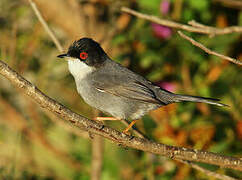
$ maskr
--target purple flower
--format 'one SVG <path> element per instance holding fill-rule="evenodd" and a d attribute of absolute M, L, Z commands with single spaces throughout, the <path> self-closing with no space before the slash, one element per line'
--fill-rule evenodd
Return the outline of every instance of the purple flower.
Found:
<path fill-rule="evenodd" d="M 168 13 L 170 9 L 170 1 L 168 0 L 162 0 L 160 4 L 160 10 L 161 14 L 165 15 L 168 14 Z"/>
<path fill-rule="evenodd" d="M 158 87 L 159 86 L 164 89 L 169 91 L 174 92 L 176 89 L 176 85 L 175 84 L 171 82 L 167 82 L 163 81 L 163 82 L 158 83 Z"/>
<path fill-rule="evenodd" d="M 172 32 L 170 28 L 154 23 L 151 24 L 151 25 L 154 35 L 159 38 L 163 39 L 167 39 L 171 37 Z"/>

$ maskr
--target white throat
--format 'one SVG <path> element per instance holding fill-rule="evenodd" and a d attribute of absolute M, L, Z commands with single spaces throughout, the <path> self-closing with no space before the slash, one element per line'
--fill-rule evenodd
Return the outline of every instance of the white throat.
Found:
<path fill-rule="evenodd" d="M 87 65 L 83 62 L 82 63 L 79 59 L 75 59 L 71 58 L 73 59 L 68 59 L 68 65 L 70 73 L 72 74 L 75 79 L 75 81 L 79 81 L 83 79 L 87 74 L 91 73 L 91 72 L 95 69 Z"/>

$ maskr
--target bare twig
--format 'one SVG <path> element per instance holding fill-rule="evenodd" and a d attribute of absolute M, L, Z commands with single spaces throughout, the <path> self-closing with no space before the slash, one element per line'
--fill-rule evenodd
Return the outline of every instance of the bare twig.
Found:
<path fill-rule="evenodd" d="M 16 86 L 29 96 L 42 107 L 47 109 L 52 112 L 56 114 L 73 125 L 89 132 L 95 134 L 102 136 L 118 144 L 132 148 L 161 155 L 175 159 L 179 159 L 191 161 L 202 162 L 206 163 L 239 170 L 242 171 L 242 160 L 238 158 L 234 157 L 227 156 L 221 155 L 215 153 L 197 150 L 180 147 L 170 146 L 150 141 L 146 139 L 130 136 L 127 135 L 113 129 L 105 126 L 95 121 L 86 118 L 78 114 L 73 112 L 69 109 L 49 97 L 42 92 L 36 87 L 13 70 L 6 64 L 2 61 L 0 61 L 0 73 L 12 82 Z"/>
<path fill-rule="evenodd" d="M 62 52 L 63 50 L 63 48 L 58 40 L 55 36 L 54 34 L 49 27 L 39 11 L 35 3 L 31 0 L 29 0 L 29 2 L 37 17 L 43 26 L 45 30 L 49 35 L 53 41 L 59 51 Z"/>
<path fill-rule="evenodd" d="M 138 17 L 161 25 L 173 28 L 180 29 L 192 32 L 211 35 L 211 36 L 218 35 L 233 33 L 233 32 L 242 33 L 242 27 L 240 26 L 234 26 L 223 28 L 216 28 L 208 26 L 204 26 L 203 28 L 191 25 L 187 25 L 183 24 L 168 20 L 161 19 L 155 16 L 145 14 L 138 12 L 126 7 L 122 7 L 121 9 L 122 11 Z"/>
<path fill-rule="evenodd" d="M 235 178 L 233 178 L 229 176 L 221 174 L 216 173 L 201 167 L 201 166 L 198 165 L 194 163 L 189 161 L 179 160 L 178 161 L 186 164 L 191 166 L 193 168 L 202 172 L 208 176 L 223 180 L 238 180 Z"/>
<path fill-rule="evenodd" d="M 210 28 L 210 27 L 197 22 L 194 20 L 192 20 L 188 22 L 188 24 L 194 27 L 203 28 Z"/>
<path fill-rule="evenodd" d="M 150 20 L 148 21 L 154 22 L 161 25 L 170 27 L 184 30 L 192 32 L 202 33 L 203 34 L 207 34 L 211 36 L 225 34 L 236 32 L 242 33 L 242 27 L 238 26 L 233 26 L 221 29 L 216 28 L 208 26 L 192 21 L 189 22 L 190 26 L 188 25 L 177 23 L 173 21 L 160 19 L 159 17 L 144 14 L 122 6 L 121 10 L 128 13 L 143 19 Z M 206 53 L 214 55 L 226 60 L 227 60 L 239 65 L 242 65 L 242 62 L 234 58 L 229 57 L 218 53 L 211 50 L 207 48 L 203 45 L 202 44 L 197 42 L 189 37 L 183 34 L 182 32 L 178 31 L 179 35 L 189 41 L 194 45 L 204 50 Z"/>
<path fill-rule="evenodd" d="M 221 58 L 229 61 L 236 64 L 241 65 L 242 65 L 242 62 L 236 59 L 220 54 L 209 49 L 205 47 L 205 46 L 191 38 L 187 36 L 180 31 L 178 31 L 178 34 L 183 38 L 189 41 L 194 45 L 200 48 L 206 52 L 206 53 L 217 56 Z"/>

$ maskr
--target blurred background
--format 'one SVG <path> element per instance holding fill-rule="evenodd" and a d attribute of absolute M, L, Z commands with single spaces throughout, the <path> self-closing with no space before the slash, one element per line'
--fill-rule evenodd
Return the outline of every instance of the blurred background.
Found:
<path fill-rule="evenodd" d="M 129 15 L 120 11 L 121 6 L 129 7 L 141 12 L 186 24 L 189 20 L 195 20 L 200 23 L 221 28 L 236 25 L 242 25 L 242 6 L 239 0 L 137 0 L 39 0 L 35 2 L 44 18 L 66 50 L 73 41 L 85 36 L 90 37 L 101 43 L 103 47 L 112 59 L 140 74 L 164 88 L 174 92 L 221 99 L 223 103 L 230 105 L 229 109 L 205 104 L 188 103 L 172 104 L 152 112 L 136 124 L 138 129 L 155 141 L 171 145 L 200 149 L 238 157 L 242 157 L 242 107 L 241 94 L 242 78 L 241 67 L 214 56 L 209 55 L 180 37 L 175 30 L 152 23 Z M 90 139 L 88 134 L 80 131 L 70 126 L 53 114 L 42 108 L 13 86 L 4 77 L 0 76 L 0 179 L 90 179 L 95 176 L 94 163 L 102 164 L 102 170 L 96 179 L 131 179 L 135 180 L 150 179 L 173 179 L 177 180 L 190 179 L 209 179 L 206 175 L 193 169 L 189 166 L 166 158 L 135 150 L 124 148 L 101 138 Z M 59 52 L 52 41 L 38 20 L 27 0 L 0 0 L 0 58 L 45 93 L 74 111 L 89 118 L 93 118 L 97 113 L 83 101 L 77 93 L 73 77 L 69 74 L 66 62 L 56 58 Z M 217 52 L 242 60 L 242 38 L 241 34 L 236 33 L 209 38 L 209 36 L 186 32 L 190 36 Z M 229 175 L 241 179 L 242 175 L 237 171 L 201 164 L 204 167 L 216 172 Z M 107 125 L 119 130 L 123 130 L 125 126 L 119 122 L 105 122 Z"/>

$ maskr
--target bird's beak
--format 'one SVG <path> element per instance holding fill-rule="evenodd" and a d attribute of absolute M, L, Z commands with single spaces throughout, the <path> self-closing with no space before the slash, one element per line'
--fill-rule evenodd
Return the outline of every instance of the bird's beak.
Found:
<path fill-rule="evenodd" d="M 66 54 L 61 54 L 56 57 L 60 58 L 71 57 L 69 55 L 65 53 Z"/>

